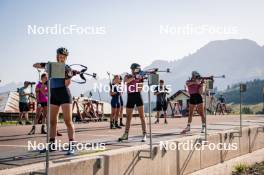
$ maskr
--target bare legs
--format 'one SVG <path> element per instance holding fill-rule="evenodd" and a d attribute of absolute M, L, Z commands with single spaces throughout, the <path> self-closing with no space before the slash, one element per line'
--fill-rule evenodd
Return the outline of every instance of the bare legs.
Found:
<path fill-rule="evenodd" d="M 62 107 L 62 111 L 64 116 L 64 121 L 66 125 L 68 133 L 68 137 L 70 141 L 74 140 L 74 133 L 75 135 L 74 126 L 72 120 L 72 105 L 70 104 L 62 104 L 61 107 Z"/>
<path fill-rule="evenodd" d="M 142 132 L 145 133 L 146 133 L 146 126 L 144 114 L 144 108 L 145 107 L 142 106 L 138 107 L 139 116 L 141 121 L 142 128 Z M 128 133 L 130 128 L 132 115 L 133 111 L 133 108 L 126 108 L 127 118 L 125 130 L 126 133 Z"/>
<path fill-rule="evenodd" d="M 58 118 L 57 120 L 59 110 L 59 106 L 56 105 L 52 105 L 51 103 L 50 108 L 51 112 L 50 117 L 50 137 L 51 139 L 55 139 L 56 135 L 57 127 L 57 122 Z"/>
<path fill-rule="evenodd" d="M 201 118 L 202 123 L 205 123 L 205 119 L 204 110 L 204 104 L 202 103 L 203 104 L 198 104 L 197 106 L 197 110 L 198 114 L 202 117 Z"/>
<path fill-rule="evenodd" d="M 204 113 L 204 104 L 202 103 L 197 105 L 189 104 L 189 111 L 188 122 L 187 127 L 181 132 L 184 133 L 190 131 L 190 124 L 191 124 L 194 111 L 195 108 L 197 108 L 197 113 L 201 116 L 202 126 L 202 132 L 204 132 L 205 124 L 206 121 Z"/>
<path fill-rule="evenodd" d="M 28 134 L 28 135 L 32 135 L 35 134 L 36 128 L 36 126 L 38 123 L 41 115 L 41 113 L 43 118 L 42 119 L 41 134 L 46 134 L 47 132 L 45 130 L 45 123 L 47 112 L 47 106 L 43 107 L 42 106 L 38 106 L 36 112 L 36 116 L 34 121 L 33 124 L 32 128 Z"/>
<path fill-rule="evenodd" d="M 25 120 L 27 125 L 28 124 L 29 124 L 28 116 L 28 112 L 20 112 L 19 116 L 19 120 L 18 123 L 22 125 L 22 121 L 24 117 Z"/>
<path fill-rule="evenodd" d="M 63 104 L 62 106 L 61 104 L 64 120 L 64 121 L 66 125 L 68 133 L 69 140 L 73 140 L 74 138 L 74 126 L 72 120 L 72 105 L 70 104 Z M 53 139 L 56 137 L 57 131 L 57 122 L 58 118 L 59 106 L 53 105 L 51 103 L 50 109 L 51 108 L 50 128 L 50 138 Z"/>
<path fill-rule="evenodd" d="M 166 125 L 167 123 L 167 112 L 165 111 L 163 111 L 164 117 L 164 121 Z M 159 123 L 160 113 L 160 111 L 157 111 L 157 121 L 156 119 L 155 124 Z"/>

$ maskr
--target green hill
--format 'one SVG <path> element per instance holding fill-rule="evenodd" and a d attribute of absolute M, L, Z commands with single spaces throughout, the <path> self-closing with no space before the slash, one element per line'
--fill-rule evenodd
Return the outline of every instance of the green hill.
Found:
<path fill-rule="evenodd" d="M 244 82 L 247 86 L 247 91 L 245 92 L 243 92 L 243 104 L 245 104 L 249 105 L 261 103 L 263 100 L 263 91 L 262 93 L 264 86 L 264 80 L 254 79 L 256 80 Z M 221 94 L 223 94 L 225 98 L 227 103 L 232 103 L 236 104 L 240 103 L 240 97 L 239 88 L 239 84 L 235 84 L 231 86 L 228 86 L 226 90 L 223 91 L 218 93 L 218 95 Z"/>

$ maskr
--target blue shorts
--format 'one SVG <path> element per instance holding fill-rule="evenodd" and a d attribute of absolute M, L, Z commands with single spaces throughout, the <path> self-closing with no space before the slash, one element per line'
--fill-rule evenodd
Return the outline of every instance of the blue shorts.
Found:
<path fill-rule="evenodd" d="M 120 100 L 117 98 L 112 98 L 111 103 L 111 107 L 114 108 L 120 108 L 121 107 Z"/>
<path fill-rule="evenodd" d="M 121 95 L 120 98 L 120 105 L 123 106 L 123 99 Z"/>

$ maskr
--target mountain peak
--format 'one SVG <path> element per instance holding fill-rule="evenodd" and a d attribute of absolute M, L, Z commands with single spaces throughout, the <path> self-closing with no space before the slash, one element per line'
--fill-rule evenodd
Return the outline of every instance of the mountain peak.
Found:
<path fill-rule="evenodd" d="M 249 39 L 229 39 L 227 40 L 218 40 L 212 41 L 208 43 L 197 51 L 200 51 L 214 49 L 230 48 L 234 49 L 235 48 L 243 49 L 241 48 L 261 48 L 261 46 L 257 44 L 258 43 L 254 41 Z"/>
<path fill-rule="evenodd" d="M 173 74 L 160 75 L 166 80 L 164 81 L 169 82 L 175 85 L 174 90 L 181 88 L 190 75 L 193 70 L 197 70 L 199 72 L 204 76 L 215 75 L 221 75 L 225 74 L 227 78 L 217 80 L 215 85 L 219 87 L 219 88 L 223 88 L 230 84 L 246 80 L 251 80 L 255 78 L 263 78 L 264 74 L 264 70 L 262 65 L 264 64 L 264 52 L 263 48 L 254 41 L 247 39 L 229 39 L 227 40 L 218 40 L 210 42 L 194 53 L 190 55 L 186 56 L 181 59 L 177 61 L 167 62 L 154 62 L 156 67 L 158 63 L 160 67 L 164 69 L 165 65 L 172 69 Z M 154 67 L 154 64 L 152 64 L 147 67 Z"/>

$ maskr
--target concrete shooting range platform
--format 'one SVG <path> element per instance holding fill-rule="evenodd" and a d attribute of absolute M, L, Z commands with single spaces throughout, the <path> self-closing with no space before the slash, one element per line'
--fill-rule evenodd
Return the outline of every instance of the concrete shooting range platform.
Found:
<path fill-rule="evenodd" d="M 105 143 L 106 150 L 102 151 L 78 151 L 75 156 L 66 156 L 66 151 L 57 151 L 50 153 L 51 165 L 51 170 L 50 174 L 70 174 L 76 172 L 75 174 L 107 174 L 111 175 L 124 174 L 177 174 L 187 174 L 251 152 L 264 148 L 264 135 L 262 131 L 258 133 L 258 128 L 263 129 L 264 125 L 264 116 L 243 115 L 243 133 L 243 137 L 231 137 L 231 131 L 239 131 L 239 116 L 231 115 L 218 116 L 211 115 L 207 116 L 208 140 L 216 143 L 226 141 L 226 132 L 229 132 L 231 139 L 239 144 L 239 150 L 228 153 L 226 155 L 222 152 L 214 152 L 208 151 L 208 155 L 204 152 L 194 151 L 191 157 L 187 162 L 181 160 L 188 157 L 187 153 L 182 151 L 179 153 L 168 151 L 164 153 L 160 150 L 157 151 L 153 160 L 146 160 L 140 162 L 137 157 L 139 150 L 148 150 L 149 146 L 149 138 L 146 143 L 141 142 L 142 131 L 139 117 L 133 117 L 130 131 L 129 140 L 120 143 L 116 140 L 124 133 L 124 127 L 121 129 L 109 129 L 109 122 L 85 123 L 75 123 L 76 137 L 76 141 L 80 143 Z M 37 126 L 36 135 L 27 135 L 31 128 L 31 125 L 18 126 L 0 126 L 0 174 L 28 174 L 33 171 L 43 171 L 45 164 L 45 153 L 41 154 L 37 151 L 27 151 L 28 141 L 35 141 L 38 143 L 45 143 L 46 139 L 45 135 L 40 135 L 40 125 Z M 191 133 L 185 134 L 179 134 L 185 127 L 187 122 L 187 118 L 169 118 L 166 126 L 162 117 L 159 124 L 154 124 L 156 118 L 152 117 L 152 128 L 154 148 L 159 146 L 160 141 L 174 140 L 178 143 L 183 140 L 190 139 L 201 138 L 205 135 L 200 133 L 201 127 L 201 122 L 200 117 L 194 117 L 191 125 L 192 129 Z M 58 138 L 63 144 L 68 142 L 66 127 L 64 123 L 58 123 L 58 129 L 64 135 Z M 146 117 L 147 129 L 148 131 L 148 117 Z M 254 132 L 258 134 L 250 137 Z M 152 164 L 160 167 L 151 167 Z M 256 140 L 263 140 L 255 142 L 252 138 Z M 194 167 L 189 165 L 195 164 Z"/>

